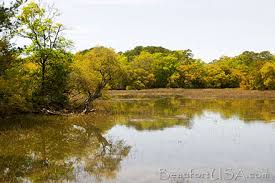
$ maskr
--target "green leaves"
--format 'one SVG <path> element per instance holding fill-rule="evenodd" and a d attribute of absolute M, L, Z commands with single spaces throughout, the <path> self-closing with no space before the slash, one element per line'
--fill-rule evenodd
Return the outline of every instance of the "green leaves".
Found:
<path fill-rule="evenodd" d="M 72 42 L 68 40 L 63 37 L 62 32 L 64 31 L 64 27 L 61 23 L 55 22 L 55 18 L 59 16 L 59 11 L 52 7 L 45 8 L 40 6 L 34 2 L 30 2 L 25 6 L 23 7 L 22 12 L 18 17 L 20 21 L 21 25 L 20 29 L 18 30 L 18 34 L 22 37 L 31 40 L 32 44 L 27 46 L 26 53 L 31 54 L 47 49 L 51 50 L 58 49 L 67 50 L 72 44 Z"/>

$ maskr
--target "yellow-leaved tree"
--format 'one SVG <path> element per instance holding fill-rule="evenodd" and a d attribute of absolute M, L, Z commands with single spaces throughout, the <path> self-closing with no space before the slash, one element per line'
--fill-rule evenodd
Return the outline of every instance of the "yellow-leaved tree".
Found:
<path fill-rule="evenodd" d="M 102 94 L 103 89 L 120 73 L 121 63 L 120 65 L 119 57 L 113 49 L 102 47 L 96 47 L 91 49 L 80 52 L 75 55 L 74 61 L 72 65 L 73 72 L 71 74 L 71 78 L 73 86 L 73 91 L 77 91 L 86 96 L 86 98 L 84 102 L 84 106 L 83 113 L 86 113 L 90 111 L 90 107 L 95 99 L 99 98 Z"/>
<path fill-rule="evenodd" d="M 261 75 L 263 80 L 263 82 L 265 89 L 267 89 L 274 90 L 275 88 L 275 63 L 274 63 L 269 62 L 265 63 L 263 67 L 260 70 Z"/>

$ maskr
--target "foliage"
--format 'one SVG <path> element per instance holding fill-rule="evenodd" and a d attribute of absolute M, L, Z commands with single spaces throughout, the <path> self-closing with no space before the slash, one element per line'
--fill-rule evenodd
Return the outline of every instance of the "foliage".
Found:
<path fill-rule="evenodd" d="M 195 61 L 188 64 L 183 64 L 178 67 L 176 72 L 170 77 L 169 86 L 175 88 L 202 88 L 204 87 L 203 78 L 204 74 L 205 76 L 205 71 L 203 67 L 205 65 L 201 62 L 199 61 Z"/>
<path fill-rule="evenodd" d="M 141 54 L 141 52 L 147 52 L 152 54 L 157 53 L 166 53 L 166 54 L 171 52 L 171 51 L 167 49 L 162 47 L 150 46 L 142 47 L 144 46 L 138 46 L 134 48 L 134 49 L 126 51 L 124 54 L 127 58 L 128 61 L 132 61 L 133 60 L 135 56 L 137 56 Z"/>
<path fill-rule="evenodd" d="M 264 89 L 270 89 L 274 90 L 275 88 L 275 63 L 271 63 L 267 62 L 267 64 L 266 62 L 262 68 L 261 67 L 260 73 L 263 81 Z"/>
<path fill-rule="evenodd" d="M 18 0 L 14 1 L 11 1 L 9 5 L 7 6 L 4 2 L 0 4 L 0 32 L 2 38 L 3 35 L 8 36 L 6 35 L 12 36 L 12 35 L 17 27 L 19 26 L 18 21 L 15 17 L 16 13 L 17 13 L 20 6 L 26 2 L 26 0 Z"/>
<path fill-rule="evenodd" d="M 58 109 L 62 109 L 66 107 L 68 103 L 69 98 L 68 97 L 70 88 L 69 87 L 69 76 L 71 71 L 70 66 L 72 62 L 73 58 L 73 55 L 69 53 L 62 51 L 56 51 L 54 57 L 53 57 L 49 60 L 47 65 L 46 68 L 47 72 L 45 74 L 44 90 L 45 94 L 41 98 L 41 93 L 44 91 L 41 91 L 40 83 L 36 83 L 36 89 L 33 94 L 32 99 L 32 101 L 35 106 L 35 108 L 39 108 L 39 106 L 51 106 L 51 108 Z M 42 74 L 40 69 L 36 71 L 36 81 L 40 81 L 38 77 Z M 39 64 L 36 64 L 37 68 L 39 68 Z"/>
<path fill-rule="evenodd" d="M 174 74 L 178 67 L 182 63 L 189 63 L 191 59 L 192 55 L 189 50 L 183 51 L 173 51 L 159 47 L 154 47 L 137 47 L 133 50 L 128 51 L 123 54 L 128 60 L 128 80 L 126 89 L 134 89 L 157 88 L 164 88 L 168 86 L 170 77 Z M 129 62 L 129 60 L 129 54 L 131 58 Z"/>
<path fill-rule="evenodd" d="M 15 17 L 15 15 L 18 11 L 19 6 L 24 2 L 20 0 L 14 2 L 13 1 L 7 6 L 4 2 L 0 4 L 0 116 L 7 114 L 14 109 L 22 108 L 22 104 L 24 100 L 18 93 L 19 89 L 15 89 L 16 83 L 11 82 L 16 76 L 14 75 L 10 77 L 7 73 L 11 68 L 12 70 L 12 65 L 15 64 L 17 56 L 18 56 L 17 51 L 10 42 L 10 40 L 14 35 L 15 30 L 18 26 L 18 22 Z"/>
<path fill-rule="evenodd" d="M 33 99 L 34 105 L 38 108 L 50 106 L 63 107 L 67 100 L 66 95 L 66 84 L 69 73 L 68 69 L 71 58 L 70 54 L 66 53 L 66 49 L 70 47 L 71 42 L 65 39 L 62 33 L 65 30 L 63 25 L 55 22 L 55 18 L 59 16 L 59 12 L 53 7 L 43 8 L 33 1 L 24 6 L 21 13 L 18 17 L 21 25 L 17 33 L 22 37 L 31 40 L 31 44 L 26 47 L 24 51 L 27 56 L 31 57 L 32 61 L 39 66 L 38 74 L 40 75 L 40 85 L 34 93 Z"/>
<path fill-rule="evenodd" d="M 76 54 L 74 62 L 72 66 L 73 70 L 71 77 L 73 88 L 75 90 L 88 96 L 85 102 L 85 110 L 88 110 L 90 104 L 97 98 L 101 96 L 102 91 L 114 78 L 120 71 L 120 64 L 118 56 L 113 50 L 108 48 L 102 47 L 95 47 L 83 53 L 81 52 Z"/>
<path fill-rule="evenodd" d="M 127 89 L 142 89 L 149 88 L 153 87 L 153 85 L 155 81 L 155 76 L 153 70 L 154 70 L 153 65 L 154 61 L 155 63 L 155 59 L 154 55 L 147 52 L 141 52 L 141 54 L 137 56 L 135 56 L 133 60 L 130 64 L 130 70 L 128 73 L 129 78 L 129 82 L 130 86 L 127 86 Z"/>

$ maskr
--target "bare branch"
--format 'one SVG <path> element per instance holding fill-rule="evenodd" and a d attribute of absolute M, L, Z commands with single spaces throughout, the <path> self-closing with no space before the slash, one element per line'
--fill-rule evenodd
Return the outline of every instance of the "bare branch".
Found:
<path fill-rule="evenodd" d="M 58 29 L 55 36 L 54 41 L 53 41 L 51 46 L 49 47 L 51 48 L 55 48 L 56 43 L 60 32 L 61 30 L 62 25 L 60 25 L 59 24 Z"/>

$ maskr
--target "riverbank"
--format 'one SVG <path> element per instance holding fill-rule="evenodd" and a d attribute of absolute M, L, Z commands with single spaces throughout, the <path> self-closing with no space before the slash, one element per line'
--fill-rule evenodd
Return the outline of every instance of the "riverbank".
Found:
<path fill-rule="evenodd" d="M 267 90 L 263 91 L 255 90 L 231 89 L 147 89 L 145 90 L 111 90 L 106 93 L 107 96 L 111 98 L 136 98 L 159 97 L 171 97 L 173 96 L 186 98 L 191 99 L 260 99 L 270 99 L 275 100 L 275 90 Z"/>

